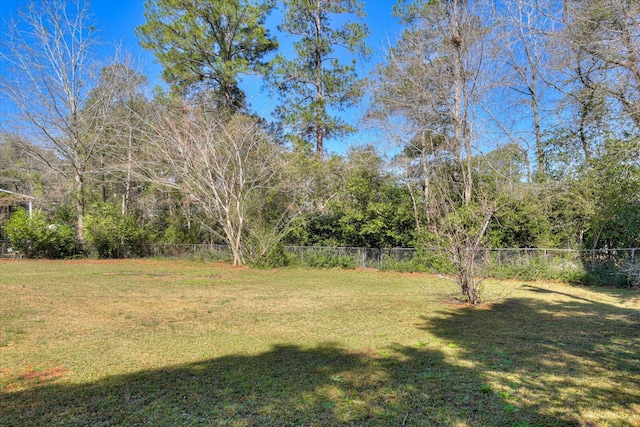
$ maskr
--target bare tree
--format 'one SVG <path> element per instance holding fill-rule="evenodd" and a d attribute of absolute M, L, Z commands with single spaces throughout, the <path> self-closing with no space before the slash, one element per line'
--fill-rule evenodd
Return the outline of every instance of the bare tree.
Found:
<path fill-rule="evenodd" d="M 32 147 L 28 150 L 24 147 L 31 144 L 24 140 L 18 135 L 5 134 L 0 131 L 0 188 L 22 194 L 27 194 L 32 195 L 37 194 L 40 196 L 44 187 L 52 184 L 52 177 L 49 170 L 29 155 L 29 150 L 37 150 L 37 147 Z M 50 162 L 57 162 L 52 153 L 42 150 L 41 156 L 48 156 Z"/>
<path fill-rule="evenodd" d="M 134 70 L 131 59 L 125 61 L 111 64 L 101 70 L 98 85 L 91 91 L 89 103 L 103 103 L 110 121 L 106 123 L 97 122 L 97 131 L 101 132 L 103 146 L 94 162 L 92 166 L 99 175 L 96 185 L 100 187 L 104 203 L 106 199 L 107 188 L 122 195 L 121 210 L 123 217 L 132 203 L 136 189 L 142 184 L 136 181 L 134 170 L 136 158 L 142 156 L 145 148 L 140 132 L 145 115 L 150 108 L 150 102 L 143 93 L 146 83 L 146 78 Z"/>
<path fill-rule="evenodd" d="M 416 213 L 416 221 L 420 229 L 420 218 L 425 218 L 428 227 L 434 223 L 432 180 L 433 166 L 439 155 L 446 151 L 447 136 L 451 133 L 451 122 L 446 116 L 447 109 L 445 93 L 452 89 L 448 79 L 443 78 L 444 69 L 437 64 L 443 60 L 437 59 L 435 63 L 430 60 L 430 46 L 425 42 L 429 39 L 420 33 L 406 31 L 396 46 L 390 49 L 387 56 L 387 63 L 378 67 L 374 85 L 372 106 L 368 112 L 368 118 L 384 131 L 390 140 L 404 148 L 402 155 L 396 158 L 396 163 L 403 166 L 405 182 L 415 200 L 420 199 L 422 203 L 415 202 L 414 206 L 422 205 L 422 214 Z"/>
<path fill-rule="evenodd" d="M 530 148 L 534 150 L 537 165 L 536 174 L 541 180 L 545 175 L 545 156 L 543 136 L 545 115 L 553 103 L 554 86 L 558 84 L 552 81 L 550 65 L 555 51 L 548 34 L 554 31 L 554 26 L 558 23 L 551 17 L 559 13 L 558 3 L 552 0 L 516 0 L 504 2 L 487 1 L 496 27 L 493 43 L 493 59 L 496 64 L 496 74 L 500 76 L 499 86 L 503 89 L 501 99 L 492 106 L 495 110 L 489 113 L 501 131 L 512 143 L 520 147 L 527 160 L 527 180 L 532 181 L 528 157 Z"/>
<path fill-rule="evenodd" d="M 640 5 L 637 1 L 625 0 L 603 0 L 583 1 L 573 0 L 565 2 L 564 30 L 555 35 L 562 37 L 563 42 L 569 44 L 573 52 L 579 52 L 584 56 L 591 56 L 591 61 L 582 62 L 582 71 L 578 76 L 585 75 L 584 65 L 590 63 L 592 67 L 597 67 L 600 73 L 605 73 L 606 79 L 586 82 L 585 87 L 592 85 L 605 92 L 606 96 L 618 102 L 624 115 L 632 120 L 636 127 L 640 127 Z"/>
<path fill-rule="evenodd" d="M 64 159 L 65 163 L 51 162 L 49 157 L 41 155 L 42 150 L 32 150 L 31 154 L 53 170 L 73 181 L 73 196 L 77 219 L 76 237 L 82 241 L 83 223 L 86 203 L 86 188 L 92 160 L 96 158 L 102 147 L 102 130 L 108 121 L 108 103 L 102 101 L 110 96 L 109 90 L 104 92 L 101 99 L 89 103 L 91 91 L 97 84 L 99 67 L 93 52 L 96 40 L 88 5 L 81 0 L 52 0 L 44 2 L 33 3 L 19 13 L 18 19 L 10 22 L 0 50 L 0 57 L 6 70 L 0 81 L 0 91 L 12 104 L 12 110 L 18 115 L 2 125 L 20 134 L 27 134 L 28 139 L 53 150 L 58 158 Z"/>
<path fill-rule="evenodd" d="M 495 208 L 475 182 L 473 166 L 477 159 L 474 155 L 474 143 L 478 142 L 477 127 L 479 122 L 477 115 L 486 88 L 485 45 L 489 30 L 486 26 L 490 17 L 481 1 L 450 0 L 437 2 L 425 1 L 412 2 L 399 12 L 407 26 L 396 46 L 389 50 L 386 64 L 378 68 L 373 106 L 369 116 L 397 135 L 404 133 L 405 157 L 422 176 L 423 200 L 431 241 L 444 249 L 459 271 L 458 279 L 464 299 L 475 305 L 479 299 L 475 257 L 481 245 Z"/>
<path fill-rule="evenodd" d="M 204 214 L 203 225 L 229 244 L 233 255 L 233 264 L 237 266 L 266 255 L 287 232 L 294 219 L 301 211 L 295 197 L 296 189 L 288 180 L 286 154 L 281 146 L 274 144 L 257 120 L 245 115 L 221 116 L 219 111 L 208 111 L 202 106 L 188 107 L 182 108 L 168 108 L 157 113 L 153 121 L 147 121 L 149 151 L 147 162 L 142 168 L 148 179 L 155 183 L 179 190 L 188 195 Z"/>

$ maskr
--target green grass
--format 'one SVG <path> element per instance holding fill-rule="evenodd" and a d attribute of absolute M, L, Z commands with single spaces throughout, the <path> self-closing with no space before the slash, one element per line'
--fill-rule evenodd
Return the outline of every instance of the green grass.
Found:
<path fill-rule="evenodd" d="M 337 425 L 448 426 L 640 425 L 640 295 L 634 290 L 572 287 L 554 283 L 488 282 L 484 293 L 495 300 L 475 309 L 454 303 L 455 284 L 435 276 L 364 271 L 292 269 L 266 270 L 235 268 L 222 264 L 167 260 L 127 260 L 119 261 L 0 261 L 0 425 L 112 425 L 333 426 Z"/>

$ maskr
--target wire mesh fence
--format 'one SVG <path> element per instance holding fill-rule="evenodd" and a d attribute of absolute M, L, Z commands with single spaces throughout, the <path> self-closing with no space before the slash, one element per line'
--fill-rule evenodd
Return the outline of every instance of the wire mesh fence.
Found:
<path fill-rule="evenodd" d="M 231 256 L 231 251 L 228 245 L 212 244 L 145 244 L 143 245 L 135 245 L 121 246 L 119 249 L 119 254 L 121 258 L 153 257 L 186 257 L 199 254 L 206 254 L 213 257 L 218 257 L 222 259 Z"/>
<path fill-rule="evenodd" d="M 529 264 L 540 261 L 565 268 L 583 268 L 589 270 L 605 269 L 640 262 L 640 248 L 622 248 L 581 250 L 567 249 L 532 248 L 494 248 L 479 250 L 476 254 L 476 262 L 480 265 L 491 264 L 497 267 L 510 266 L 516 264 Z M 355 267 L 370 268 L 381 268 L 388 264 L 413 261 L 428 254 L 446 256 L 440 248 L 379 248 L 316 246 L 284 246 L 285 252 L 302 261 L 315 261 L 323 257 L 344 260 Z M 183 257 L 201 253 L 214 253 L 231 256 L 231 250 L 227 245 L 217 244 L 144 244 L 140 245 L 120 245 L 114 255 L 121 258 L 140 257 Z M 0 240 L 0 255 L 8 256 L 15 252 L 8 240 Z"/>
<path fill-rule="evenodd" d="M 499 266 L 506 265 L 511 265 L 515 263 L 529 263 L 533 261 L 543 261 L 552 265 L 556 265 L 563 266 L 567 268 L 583 268 L 589 270 L 596 270 L 617 267 L 626 264 L 638 262 L 639 249 L 635 248 L 598 249 L 584 250 L 558 249 L 526 248 L 519 248 L 515 249 L 509 248 L 507 249 L 491 249 L 487 250 L 490 254 L 489 259 L 495 264 Z"/>
<path fill-rule="evenodd" d="M 7 240 L 0 240 L 0 256 L 4 258 L 12 258 L 21 257 L 20 253 L 15 251 L 11 246 L 10 242 Z"/>
<path fill-rule="evenodd" d="M 618 279 L 625 280 L 625 273 L 640 265 L 640 248 L 622 248 L 582 250 L 533 248 L 499 248 L 478 250 L 474 255 L 479 274 L 489 277 L 526 279 L 560 279 L 571 280 L 590 274 L 599 274 L 599 282 L 614 282 Z M 311 246 L 285 246 L 284 251 L 287 255 L 289 263 L 324 268 L 336 267 L 347 268 L 370 268 L 401 271 L 426 271 L 441 273 L 453 273 L 455 269 L 448 254 L 440 248 L 378 248 Z M 180 257 L 201 256 L 211 259 L 231 259 L 231 250 L 227 245 L 213 244 L 144 244 L 144 245 L 121 245 L 113 255 L 120 258 L 161 257 Z M 0 240 L 0 255 L 6 258 L 15 256 L 9 241 Z"/>

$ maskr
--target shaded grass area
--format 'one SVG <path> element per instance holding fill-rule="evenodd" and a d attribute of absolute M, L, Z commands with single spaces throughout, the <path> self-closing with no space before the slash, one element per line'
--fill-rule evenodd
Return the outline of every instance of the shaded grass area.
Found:
<path fill-rule="evenodd" d="M 276 270 L 234 269 L 224 265 L 178 261 L 130 260 L 113 262 L 0 262 L 0 425 L 328 425 L 449 426 L 640 425 L 640 301 L 637 291 L 575 288 L 559 284 L 503 282 L 487 283 L 486 293 L 501 297 L 477 310 L 454 304 L 450 297 L 456 290 L 452 284 L 434 276 L 360 271 L 290 269 Z"/>

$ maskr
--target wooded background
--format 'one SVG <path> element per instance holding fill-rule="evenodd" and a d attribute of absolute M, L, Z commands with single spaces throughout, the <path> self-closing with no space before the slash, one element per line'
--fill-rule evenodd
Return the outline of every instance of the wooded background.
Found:
<path fill-rule="evenodd" d="M 218 0 L 148 0 L 145 6 L 146 23 L 135 30 L 142 47 L 151 51 L 162 66 L 165 84 L 152 90 L 130 54 L 115 49 L 107 56 L 88 3 L 80 0 L 54 0 L 24 6 L 2 30 L 0 93 L 6 111 L 0 119 L 0 188 L 36 197 L 34 218 L 6 209 L 3 231 L 17 245 L 42 241 L 44 249 L 33 256 L 64 256 L 77 252 L 117 257 L 121 245 L 204 243 L 228 244 L 235 265 L 273 260 L 284 245 L 439 248 L 454 268 L 466 298 L 476 301 L 476 254 L 491 248 L 631 248 L 640 246 L 638 135 L 640 120 L 640 3 L 628 0 L 523 0 L 501 1 L 478 0 L 398 1 L 390 18 L 400 21 L 403 29 L 370 75 L 358 75 L 356 65 L 371 56 L 363 4 L 355 0 Z M 272 116 L 260 116 L 249 104 L 240 83 L 247 75 L 258 76 L 278 106 Z M 327 138 L 340 139 L 364 128 L 375 132 L 377 143 L 351 146 L 343 155 L 325 151 Z M 275 7 L 282 13 L 277 31 L 264 23 Z M 355 124 L 344 111 L 357 107 L 366 112 Z M 280 50 L 278 36 L 293 43 L 293 50 Z"/>

